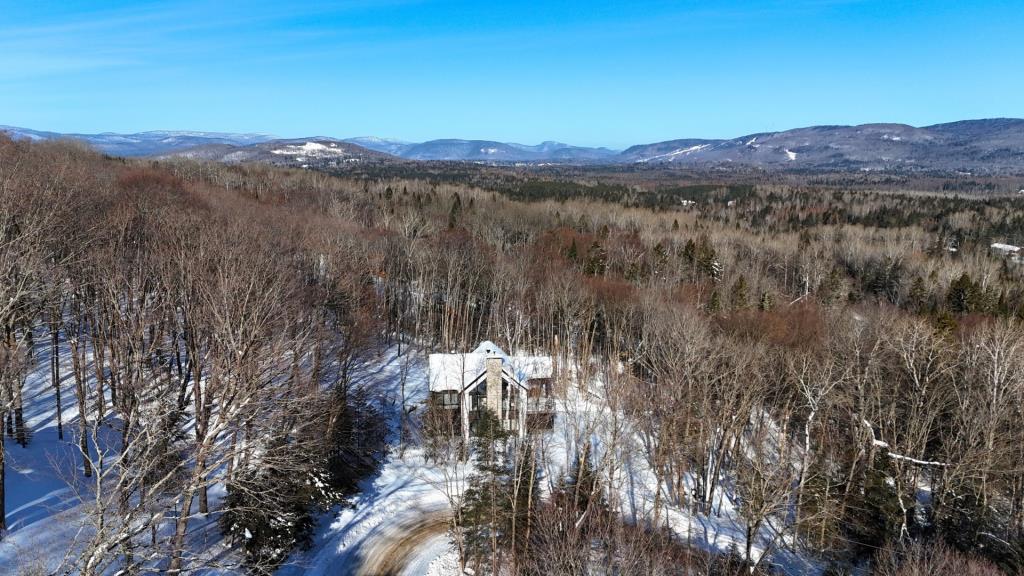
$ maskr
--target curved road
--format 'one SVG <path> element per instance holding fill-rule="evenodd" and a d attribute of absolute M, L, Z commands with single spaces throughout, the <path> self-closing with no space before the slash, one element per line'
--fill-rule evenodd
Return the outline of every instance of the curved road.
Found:
<path fill-rule="evenodd" d="M 434 550 L 439 540 L 447 542 L 446 534 L 449 527 L 450 514 L 445 510 L 418 514 L 389 525 L 367 539 L 360 548 L 358 568 L 354 571 L 356 576 L 385 576 L 422 575 L 426 568 L 421 563 L 409 563 L 417 557 L 417 552 L 428 546 Z"/>

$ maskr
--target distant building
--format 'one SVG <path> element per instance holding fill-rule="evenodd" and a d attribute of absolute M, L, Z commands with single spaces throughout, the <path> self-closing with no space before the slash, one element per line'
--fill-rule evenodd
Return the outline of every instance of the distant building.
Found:
<path fill-rule="evenodd" d="M 1020 252 L 1021 247 L 1016 246 L 1007 244 L 999 243 L 994 243 L 989 247 L 994 251 L 1003 255 L 1010 255 L 1015 254 Z"/>
<path fill-rule="evenodd" d="M 1013 245 L 1001 243 L 992 243 L 990 249 L 997 255 L 1007 258 L 1016 263 L 1021 263 L 1024 259 L 1024 254 L 1021 247 Z"/>
<path fill-rule="evenodd" d="M 429 355 L 429 370 L 431 401 L 440 409 L 450 412 L 454 421 L 459 424 L 464 438 L 468 440 L 474 424 L 485 407 L 491 410 L 506 429 L 521 435 L 532 429 L 547 429 L 552 427 L 555 409 L 552 388 L 555 365 L 549 356 L 509 356 L 491 341 L 484 341 L 471 353 L 433 354 Z"/>

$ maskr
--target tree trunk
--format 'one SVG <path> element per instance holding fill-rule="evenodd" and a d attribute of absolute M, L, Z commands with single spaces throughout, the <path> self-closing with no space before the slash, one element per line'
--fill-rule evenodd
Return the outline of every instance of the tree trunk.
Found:
<path fill-rule="evenodd" d="M 746 529 L 745 556 L 746 562 L 752 574 L 755 564 L 752 558 L 752 540 L 754 531 L 752 525 L 748 523 Z"/>
<path fill-rule="evenodd" d="M 201 478 L 201 484 L 198 488 L 199 504 L 199 512 L 204 515 L 209 513 L 208 492 L 205 483 L 205 478 Z M 202 470 L 206 465 L 205 457 L 197 460 L 196 466 L 198 470 Z"/>
<path fill-rule="evenodd" d="M 77 339 L 71 339 L 71 346 L 72 364 L 75 382 L 75 389 L 79 412 L 79 447 L 82 455 L 84 476 L 89 478 L 92 474 L 91 465 L 89 458 L 88 445 L 87 394 L 84 381 L 83 364 Z"/>
<path fill-rule="evenodd" d="M 6 453 L 5 446 L 2 435 L 0 435 L 0 537 L 5 533 L 7 528 L 6 519 L 5 492 L 5 484 L 6 480 L 5 467 L 5 457 Z"/>
<path fill-rule="evenodd" d="M 62 401 L 61 392 L 60 369 L 59 336 L 59 328 L 55 325 L 51 327 L 51 376 L 53 385 L 55 392 L 56 412 L 58 439 L 63 441 Z"/>
<path fill-rule="evenodd" d="M 183 500 L 183 505 L 175 524 L 175 531 L 172 541 L 172 548 L 167 573 L 171 575 L 177 575 L 181 573 L 183 563 L 182 559 L 185 537 L 194 494 L 192 488 L 189 488 Z"/>
<path fill-rule="evenodd" d="M 105 346 L 98 328 L 93 328 L 93 336 L 94 368 L 96 379 L 96 396 L 95 400 L 96 420 L 98 424 L 104 420 L 105 402 L 104 384 L 105 378 L 104 366 L 105 366 L 104 354 Z"/>
<path fill-rule="evenodd" d="M 189 363 L 193 371 L 192 384 L 193 388 L 195 419 L 195 434 L 197 444 L 203 444 L 206 440 L 207 409 L 205 409 L 206 403 L 202 386 L 202 368 L 198 359 L 199 352 L 193 335 L 189 334 L 188 344 Z M 202 485 L 199 489 L 199 511 L 203 514 L 208 514 L 208 497 L 206 487 Z M 197 458 L 196 467 L 200 471 L 205 464 L 202 458 Z"/>
<path fill-rule="evenodd" d="M 24 377 L 20 372 L 16 378 L 14 390 L 14 417 L 16 441 L 23 447 L 27 447 L 27 437 L 24 416 L 23 399 Z"/>

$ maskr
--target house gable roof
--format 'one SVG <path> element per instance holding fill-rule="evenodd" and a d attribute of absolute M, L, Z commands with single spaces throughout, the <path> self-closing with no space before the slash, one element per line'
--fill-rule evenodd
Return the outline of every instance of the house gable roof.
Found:
<path fill-rule="evenodd" d="M 506 377 L 524 387 L 530 378 L 551 378 L 553 371 L 553 363 L 551 358 L 546 356 L 509 356 L 491 341 L 484 341 L 471 353 L 433 354 L 429 355 L 429 383 L 431 392 L 452 391 L 462 391 L 466 389 L 485 373 L 486 358 L 501 358 L 503 371 Z"/>
<path fill-rule="evenodd" d="M 469 392 L 476 388 L 481 383 L 485 381 L 486 377 L 486 372 L 483 372 L 466 385 L 461 391 L 464 393 Z M 525 390 L 528 389 L 527 385 L 523 382 L 517 379 L 507 370 L 503 369 L 501 374 L 502 374 L 503 379 Z"/>

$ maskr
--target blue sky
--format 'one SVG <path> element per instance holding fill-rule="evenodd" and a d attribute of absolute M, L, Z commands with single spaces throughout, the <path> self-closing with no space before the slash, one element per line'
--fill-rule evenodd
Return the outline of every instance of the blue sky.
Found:
<path fill-rule="evenodd" d="M 158 2 L 0 1 L 0 123 L 63 132 L 131 131 L 177 129 L 270 133 L 289 137 L 378 135 L 416 141 L 443 137 L 482 138 L 531 143 L 548 140 L 615 147 L 682 137 L 726 137 L 814 124 L 844 124 L 883 121 L 922 125 L 959 119 L 1024 115 L 1024 1 L 918 2 L 861 0 L 717 1 L 494 1 L 372 0 L 284 2 L 183 0 Z"/>

